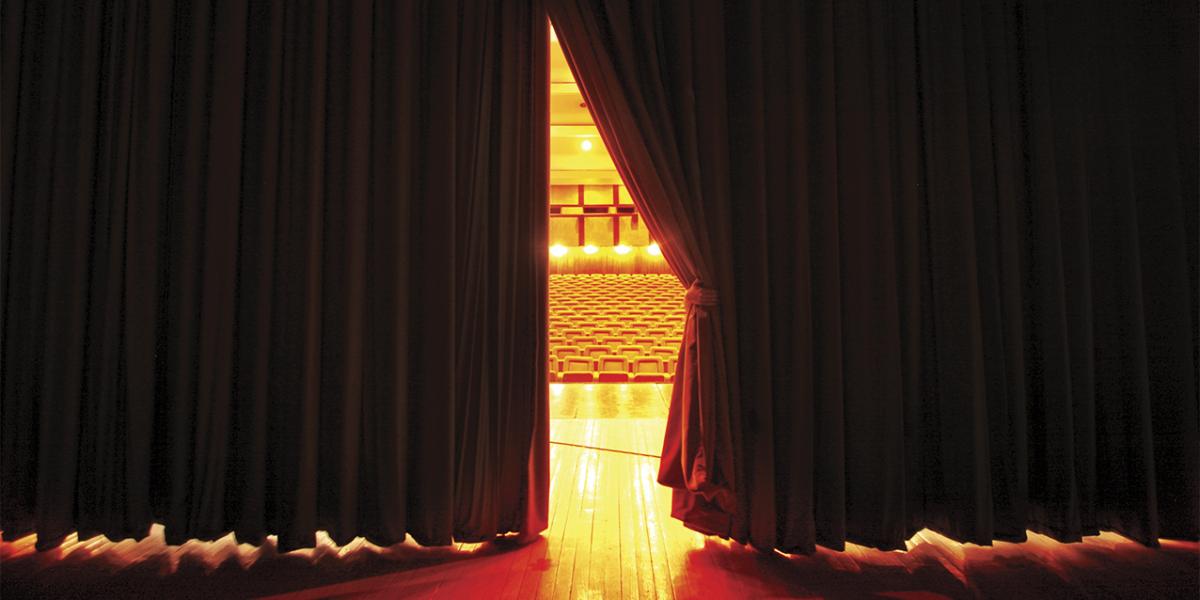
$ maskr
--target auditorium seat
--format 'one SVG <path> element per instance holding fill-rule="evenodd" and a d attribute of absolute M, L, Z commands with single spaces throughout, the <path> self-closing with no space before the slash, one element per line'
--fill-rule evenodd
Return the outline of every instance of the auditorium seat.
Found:
<path fill-rule="evenodd" d="M 623 381 L 639 377 L 644 381 L 671 381 L 685 317 L 684 289 L 672 275 L 609 275 L 572 274 L 568 275 L 551 275 L 549 308 L 551 381 Z M 602 364 L 595 362 L 606 358 L 619 359 Z M 567 366 L 567 357 L 581 359 Z M 651 358 L 637 368 L 637 360 Z"/>
<path fill-rule="evenodd" d="M 592 382 L 594 379 L 594 371 L 595 361 L 589 357 L 584 357 L 572 356 L 563 360 L 563 367 L 561 380 L 564 382 Z"/>
<path fill-rule="evenodd" d="M 629 378 L 629 360 L 622 356 L 603 356 L 597 359 L 598 365 L 598 381 L 603 382 L 626 382 Z"/>
<path fill-rule="evenodd" d="M 661 358 L 647 357 L 643 357 L 635 359 L 632 367 L 633 381 L 638 382 L 664 382 L 666 379 L 666 371 L 664 362 Z"/>
<path fill-rule="evenodd" d="M 644 336 L 641 336 L 633 338 L 633 345 L 639 345 L 648 350 L 658 344 L 658 339 L 654 337 Z"/>

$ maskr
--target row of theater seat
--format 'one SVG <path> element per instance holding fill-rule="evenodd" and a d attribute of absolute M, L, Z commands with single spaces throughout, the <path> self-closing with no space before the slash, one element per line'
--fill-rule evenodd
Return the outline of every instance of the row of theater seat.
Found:
<path fill-rule="evenodd" d="M 550 276 L 550 356 L 548 362 L 551 382 L 663 382 L 672 380 L 686 313 L 683 301 L 684 290 L 672 275 L 571 274 Z"/>

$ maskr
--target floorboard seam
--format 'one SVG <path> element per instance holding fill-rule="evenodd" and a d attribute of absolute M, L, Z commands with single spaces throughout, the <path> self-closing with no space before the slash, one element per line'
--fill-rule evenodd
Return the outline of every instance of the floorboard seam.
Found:
<path fill-rule="evenodd" d="M 643 457 L 660 459 L 661 455 L 655 455 L 630 451 L 613 449 L 563 442 L 551 441 L 550 444 L 568 446 L 577 448 L 594 450 L 598 451 Z"/>

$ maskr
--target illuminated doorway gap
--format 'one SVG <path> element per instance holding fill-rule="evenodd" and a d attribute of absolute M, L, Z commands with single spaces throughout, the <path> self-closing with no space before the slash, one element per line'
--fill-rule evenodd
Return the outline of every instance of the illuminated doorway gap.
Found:
<path fill-rule="evenodd" d="M 551 419 L 602 420 L 652 420 L 660 431 L 669 407 L 670 389 L 685 319 L 684 290 L 670 271 L 657 244 L 652 239 L 615 167 L 552 30 L 550 45 L 550 79 L 549 300 L 549 348 L 547 362 L 551 387 Z M 577 437 L 567 440 L 552 433 L 557 442 L 601 449 L 597 441 Z M 606 426 L 594 423 L 587 428 L 562 425 L 556 432 L 594 433 Z M 637 453 L 660 451 L 661 430 L 652 443 L 637 443 Z"/>

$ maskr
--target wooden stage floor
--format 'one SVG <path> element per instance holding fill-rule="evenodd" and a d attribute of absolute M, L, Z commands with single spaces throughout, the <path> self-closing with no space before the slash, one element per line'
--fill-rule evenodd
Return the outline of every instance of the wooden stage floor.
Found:
<path fill-rule="evenodd" d="M 850 545 L 845 553 L 820 549 L 810 557 L 764 553 L 692 532 L 669 517 L 670 491 L 654 483 L 670 385 L 642 384 L 571 384 L 552 389 L 550 529 L 540 539 L 522 546 L 511 540 L 425 549 L 410 543 L 382 549 L 359 540 L 339 549 L 321 534 L 317 548 L 280 555 L 270 546 L 237 545 L 231 537 L 208 543 L 192 542 L 175 548 L 163 545 L 160 526 L 143 541 L 69 540 L 62 548 L 43 553 L 32 552 L 32 537 L 0 543 L 0 597 L 113 597 L 230 598 L 281 594 L 295 598 L 746 598 L 891 598 L 895 599 L 984 598 L 1196 598 L 1200 590 L 1200 549 L 1196 543 L 1165 541 L 1160 549 L 1149 549 L 1109 532 L 1077 544 L 1060 544 L 1034 533 L 1026 544 L 996 543 L 992 548 L 959 544 L 927 530 L 912 538 L 907 552 L 885 552 Z"/>

